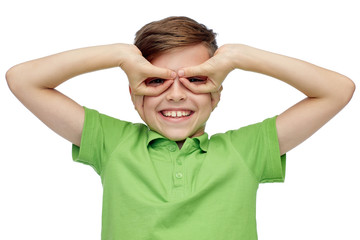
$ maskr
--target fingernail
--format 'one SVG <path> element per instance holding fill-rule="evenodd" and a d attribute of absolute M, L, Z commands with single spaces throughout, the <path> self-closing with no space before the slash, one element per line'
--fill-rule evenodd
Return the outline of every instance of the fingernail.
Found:
<path fill-rule="evenodd" d="M 173 71 L 171 74 L 171 78 L 173 79 L 176 78 L 176 74 L 177 76 L 176 72 Z"/>
<path fill-rule="evenodd" d="M 185 75 L 184 70 L 179 70 L 178 73 L 179 77 L 183 77 Z"/>

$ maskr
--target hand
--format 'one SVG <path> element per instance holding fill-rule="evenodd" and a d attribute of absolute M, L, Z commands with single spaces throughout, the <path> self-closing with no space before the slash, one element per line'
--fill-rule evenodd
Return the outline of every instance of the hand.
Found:
<path fill-rule="evenodd" d="M 224 45 L 215 52 L 214 56 L 205 62 L 197 66 L 180 69 L 178 72 L 179 79 L 185 87 L 195 93 L 212 93 L 221 92 L 222 88 L 222 83 L 226 77 L 235 67 L 234 63 L 236 56 L 234 53 L 234 49 L 237 45 Z M 189 81 L 188 77 L 194 77 L 196 76 L 206 76 L 207 78 L 203 84 L 194 84 Z"/>
<path fill-rule="evenodd" d="M 127 75 L 129 82 L 131 94 L 138 96 L 142 96 L 146 95 L 151 96 L 155 96 L 160 94 L 166 90 L 173 82 L 173 79 L 177 76 L 176 72 L 169 69 L 160 68 L 153 65 L 144 58 L 141 53 L 139 49 L 134 45 L 128 45 L 124 44 L 122 50 L 123 60 L 119 65 L 124 71 Z M 158 78 L 167 80 L 162 84 L 154 86 L 147 86 L 145 81 L 149 78 Z"/>
<path fill-rule="evenodd" d="M 122 48 L 123 61 L 119 65 L 122 70 L 126 73 L 129 81 L 129 88 L 131 96 L 133 103 L 141 118 L 144 116 L 143 111 L 143 95 L 154 96 L 159 95 L 167 89 L 173 83 L 173 79 L 177 76 L 176 72 L 171 70 L 157 67 L 153 65 L 145 59 L 142 55 L 141 51 L 134 45 L 130 45 L 124 44 Z M 154 86 L 147 86 L 146 81 L 149 78 L 156 78 L 165 79 L 165 83 Z"/>

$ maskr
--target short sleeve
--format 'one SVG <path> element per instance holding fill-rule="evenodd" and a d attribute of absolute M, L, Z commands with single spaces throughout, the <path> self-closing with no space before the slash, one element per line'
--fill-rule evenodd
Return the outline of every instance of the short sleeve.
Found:
<path fill-rule="evenodd" d="M 265 154 L 265 159 L 264 168 L 261 177 L 261 183 L 272 182 L 284 182 L 285 178 L 286 160 L 286 154 L 280 155 L 280 149 L 277 132 L 276 125 L 276 117 L 265 120 L 263 123 L 262 130 L 260 135 L 263 135 L 263 140 L 265 148 L 264 150 Z"/>
<path fill-rule="evenodd" d="M 286 158 L 286 154 L 281 156 L 276 126 L 276 120 L 277 116 L 267 119 L 262 122 L 244 127 L 233 131 L 229 131 L 230 140 L 234 147 L 240 155 L 240 158 L 244 161 L 259 183 L 276 182 L 284 182 L 285 178 Z"/>
<path fill-rule="evenodd" d="M 104 142 L 104 138 L 102 128 L 100 123 L 99 114 L 96 110 L 89 109 L 84 107 L 85 112 L 85 116 L 83 128 L 82 133 L 80 146 L 72 145 L 72 157 L 74 161 L 82 163 L 89 165 L 94 168 L 94 169 L 99 175 L 101 171 L 101 165 L 102 165 L 101 161 L 103 153 L 102 149 Z"/>

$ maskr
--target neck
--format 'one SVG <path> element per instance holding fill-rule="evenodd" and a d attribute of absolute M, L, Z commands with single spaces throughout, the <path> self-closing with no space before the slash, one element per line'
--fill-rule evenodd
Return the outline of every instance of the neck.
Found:
<path fill-rule="evenodd" d="M 183 141 L 178 141 L 176 142 L 179 148 L 180 149 L 181 149 L 185 141 L 186 140 L 181 140 Z"/>

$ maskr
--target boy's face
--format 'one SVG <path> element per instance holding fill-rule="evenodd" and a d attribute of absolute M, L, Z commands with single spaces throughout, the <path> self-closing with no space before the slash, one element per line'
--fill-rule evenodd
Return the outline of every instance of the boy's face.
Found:
<path fill-rule="evenodd" d="M 157 96 L 144 96 L 143 103 L 143 110 L 141 116 L 148 126 L 153 130 L 174 141 L 181 141 L 189 137 L 201 136 L 204 132 L 206 122 L 212 111 L 218 103 L 219 99 L 213 99 L 210 93 L 200 94 L 195 94 L 188 89 L 176 78 L 171 86 L 161 94 Z M 171 69 L 177 72 L 181 68 L 198 65 L 209 59 L 209 52 L 207 48 L 201 44 L 190 46 L 172 50 L 155 58 L 151 63 L 156 66 Z M 152 85 L 161 84 L 161 80 L 149 80 L 148 85 Z M 196 78 L 190 80 L 195 81 L 193 84 L 202 84 L 202 80 Z"/>

